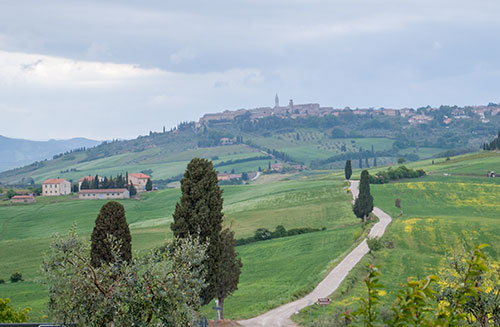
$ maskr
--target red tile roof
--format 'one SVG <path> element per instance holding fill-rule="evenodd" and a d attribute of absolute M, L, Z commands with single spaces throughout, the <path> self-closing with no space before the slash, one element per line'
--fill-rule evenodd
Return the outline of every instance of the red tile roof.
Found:
<path fill-rule="evenodd" d="M 30 199 L 34 197 L 31 195 L 16 195 L 11 198 L 13 199 Z"/>
<path fill-rule="evenodd" d="M 65 179 L 49 179 L 45 181 L 41 184 L 59 184 L 66 181 Z"/>
<path fill-rule="evenodd" d="M 89 193 L 122 193 L 128 190 L 124 188 L 119 188 L 117 189 L 88 189 L 80 190 L 79 194 L 80 193 L 88 194 Z"/>
<path fill-rule="evenodd" d="M 84 177 L 79 179 L 79 182 L 83 182 L 85 180 L 89 181 L 93 181 L 95 177 L 96 176 L 86 176 Z"/>
<path fill-rule="evenodd" d="M 145 174 L 141 173 L 132 173 L 128 175 L 131 176 L 132 176 L 139 179 L 147 179 L 151 178 L 151 177 Z"/>

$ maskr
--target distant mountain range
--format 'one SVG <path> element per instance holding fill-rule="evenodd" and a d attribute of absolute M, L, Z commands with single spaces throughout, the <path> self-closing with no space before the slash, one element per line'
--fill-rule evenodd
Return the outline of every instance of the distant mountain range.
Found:
<path fill-rule="evenodd" d="M 74 138 L 66 140 L 33 141 L 29 140 L 9 138 L 0 135 L 0 172 L 29 164 L 35 161 L 50 159 L 55 155 L 79 148 L 86 147 L 86 148 L 96 146 L 102 142 L 83 138 Z"/>

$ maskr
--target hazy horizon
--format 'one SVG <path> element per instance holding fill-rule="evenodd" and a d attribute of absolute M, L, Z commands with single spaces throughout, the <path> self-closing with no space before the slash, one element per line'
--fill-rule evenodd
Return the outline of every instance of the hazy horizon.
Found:
<path fill-rule="evenodd" d="M 440 2 L 416 0 L 371 2 L 367 0 L 345 1 L 220 1 L 188 3 L 153 1 L 137 3 L 51 0 L 43 3 L 33 1 L 20 4 L 16 1 L 3 1 L 0 7 L 0 134 L 8 137 L 35 140 L 64 139 L 79 137 L 101 140 L 134 138 L 165 127 L 169 129 L 182 121 L 195 121 L 204 114 L 228 109 L 251 108 L 273 105 L 275 92 L 279 94 L 282 105 L 293 97 L 295 103 L 319 103 L 323 106 L 393 108 L 450 105 L 478 105 L 500 101 L 497 84 L 500 79 L 499 45 L 500 23 L 498 15 L 500 3 L 490 0 L 477 3 L 447 0 Z"/>

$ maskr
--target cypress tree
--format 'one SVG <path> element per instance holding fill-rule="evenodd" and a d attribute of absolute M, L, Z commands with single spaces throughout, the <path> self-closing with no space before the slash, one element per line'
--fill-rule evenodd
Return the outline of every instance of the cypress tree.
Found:
<path fill-rule="evenodd" d="M 89 189 L 90 189 L 90 186 L 88 181 L 85 177 L 80 186 L 80 190 Z"/>
<path fill-rule="evenodd" d="M 360 169 L 363 168 L 362 158 L 359 158 L 359 167 Z"/>
<path fill-rule="evenodd" d="M 148 179 L 145 187 L 146 191 L 151 191 L 152 189 L 153 188 L 151 179 Z"/>
<path fill-rule="evenodd" d="M 91 235 L 91 265 L 97 267 L 104 263 L 108 263 L 113 261 L 113 258 L 111 250 L 111 245 L 108 241 L 108 235 L 113 235 L 120 244 L 119 254 L 122 260 L 128 262 L 132 259 L 131 248 L 131 234 L 126 220 L 124 207 L 119 203 L 115 201 L 110 201 L 102 206 L 95 222 L 95 226 Z"/>
<path fill-rule="evenodd" d="M 99 182 L 98 175 L 96 175 L 93 181 L 93 186 L 92 184 L 93 189 L 99 189 Z"/>
<path fill-rule="evenodd" d="M 134 183 L 130 183 L 129 188 L 129 195 L 131 196 L 135 196 L 137 193 L 137 191 L 134 185 L 132 184 Z"/>
<path fill-rule="evenodd" d="M 377 167 L 377 158 L 375 157 L 373 162 L 373 166 L 376 167 Z"/>
<path fill-rule="evenodd" d="M 353 208 L 354 214 L 365 222 L 367 218 L 373 209 L 373 197 L 370 193 L 369 174 L 367 170 L 363 170 L 361 174 L 360 182 L 359 187 L 359 195 L 354 204 Z"/>
<path fill-rule="evenodd" d="M 350 178 L 352 175 L 352 173 L 351 160 L 346 160 L 345 167 L 345 178 L 348 180 L 350 180 Z"/>
<path fill-rule="evenodd" d="M 181 188 L 182 194 L 180 200 L 177 204 L 173 216 L 174 221 L 171 225 L 171 229 L 175 237 L 182 238 L 189 236 L 198 237 L 201 243 L 208 243 L 207 252 L 207 257 L 204 263 L 206 274 L 206 281 L 207 285 L 201 295 L 203 304 L 207 304 L 217 295 L 216 290 L 222 252 L 221 243 L 221 235 L 223 216 L 222 210 L 223 206 L 222 191 L 218 185 L 217 174 L 211 162 L 205 159 L 193 158 L 188 165 L 181 183 Z"/>
<path fill-rule="evenodd" d="M 217 297 L 219 301 L 219 306 L 222 308 L 221 313 L 221 319 L 224 319 L 224 300 L 235 291 L 238 289 L 239 278 L 241 271 L 242 264 L 241 259 L 237 257 L 238 255 L 235 250 L 235 246 L 234 233 L 228 229 L 224 229 L 221 234 L 221 244 L 222 254 L 220 264 L 219 275 L 217 281 Z"/>

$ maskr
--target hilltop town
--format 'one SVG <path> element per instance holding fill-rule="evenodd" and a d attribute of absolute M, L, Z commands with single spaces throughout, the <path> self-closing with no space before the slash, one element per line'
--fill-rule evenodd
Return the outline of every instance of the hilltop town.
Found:
<path fill-rule="evenodd" d="M 488 117 L 494 116 L 500 113 L 500 104 L 491 103 L 487 105 L 459 107 L 457 106 L 443 106 L 436 108 L 429 106 L 418 108 L 403 108 L 399 109 L 387 108 L 361 108 L 352 109 L 349 107 L 342 108 L 324 107 L 317 103 L 295 104 L 291 98 L 287 106 L 281 106 L 278 94 L 276 94 L 274 107 L 262 107 L 249 109 L 226 110 L 219 113 L 212 113 L 206 114 L 196 123 L 196 127 L 200 127 L 206 125 L 212 121 L 231 121 L 238 117 L 247 117 L 253 120 L 261 119 L 266 117 L 275 116 L 281 118 L 291 118 L 322 117 L 330 115 L 339 116 L 344 113 L 350 113 L 360 116 L 399 116 L 407 119 L 408 123 L 412 125 L 423 124 L 427 123 L 435 119 L 432 113 L 444 107 L 449 107 L 450 114 L 442 117 L 442 124 L 448 125 L 454 120 L 471 118 L 472 115 L 477 115 L 483 123 L 489 122 Z"/>

